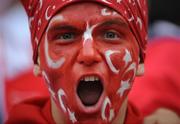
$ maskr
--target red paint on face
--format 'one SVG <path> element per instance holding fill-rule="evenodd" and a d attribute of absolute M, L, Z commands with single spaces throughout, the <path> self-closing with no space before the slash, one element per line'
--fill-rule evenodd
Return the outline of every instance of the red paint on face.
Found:
<path fill-rule="evenodd" d="M 114 110 L 116 116 L 112 118 L 114 119 L 116 117 L 121 105 L 129 90 L 125 90 L 123 97 L 121 97 L 117 92 L 121 85 L 121 81 L 123 81 L 132 78 L 133 73 L 127 74 L 127 69 L 133 62 L 138 63 L 138 57 L 139 53 L 138 46 L 135 39 L 126 23 L 120 15 L 111 15 L 105 16 L 101 15 L 101 10 L 105 8 L 104 6 L 98 4 L 92 3 L 81 3 L 68 6 L 61 11 L 55 16 L 53 17 L 46 32 L 43 36 L 43 40 L 40 45 L 40 65 L 42 69 L 46 72 L 52 87 L 52 88 L 56 94 L 56 98 L 55 100 L 62 113 L 63 113 L 62 103 L 64 105 L 66 118 L 68 123 L 73 122 L 73 119 L 69 116 L 68 111 L 74 112 L 74 117 L 78 123 L 83 123 L 92 122 L 98 124 L 103 124 L 108 123 L 109 113 L 109 109 L 105 110 L 105 113 L 107 120 L 103 120 L 102 115 L 102 106 L 106 97 L 109 97 L 111 105 L 109 107 Z M 47 58 L 45 54 L 45 40 L 47 36 L 48 48 L 48 54 L 50 59 L 55 63 L 64 56 L 65 62 L 58 68 L 51 68 L 47 63 Z M 115 53 L 110 56 L 110 61 L 115 69 L 119 70 L 119 73 L 116 74 L 112 72 L 112 70 L 105 57 L 106 50 L 119 51 L 119 53 Z M 79 80 L 86 78 L 84 77 L 95 76 L 101 80 L 92 87 L 86 84 L 94 83 L 90 82 L 83 83 Z M 87 24 L 89 24 L 89 28 L 93 27 L 94 25 L 98 25 L 93 28 L 92 33 L 86 35 L 92 35 L 92 39 L 89 38 L 84 44 L 84 34 L 87 30 Z M 125 63 L 123 59 L 125 53 L 126 48 L 131 54 L 132 60 L 125 68 Z M 84 100 L 87 104 L 92 104 L 94 105 L 85 105 L 80 97 L 77 92 L 78 88 L 82 83 L 82 86 L 79 91 L 82 96 L 83 97 L 92 98 L 90 101 Z M 60 104 L 59 98 L 57 93 L 60 88 L 64 91 L 63 99 Z M 95 101 L 93 98 L 97 95 L 101 95 Z M 62 18 L 58 20 L 57 17 L 61 17 Z M 107 10 L 112 11 L 111 8 Z M 102 92 L 98 91 L 100 88 Z M 57 20 L 52 20 L 55 18 Z M 94 100 L 96 103 L 94 104 Z"/>

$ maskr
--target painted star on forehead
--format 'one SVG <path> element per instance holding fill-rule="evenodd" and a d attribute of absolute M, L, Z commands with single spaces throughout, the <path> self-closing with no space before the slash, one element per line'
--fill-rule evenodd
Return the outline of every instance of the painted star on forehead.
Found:
<path fill-rule="evenodd" d="M 125 55 L 123 59 L 125 61 L 125 65 L 126 67 L 128 63 L 132 61 L 132 58 L 130 53 L 126 48 L 125 53 Z"/>
<path fill-rule="evenodd" d="M 118 89 L 117 94 L 120 94 L 120 97 L 122 97 L 125 91 L 129 89 L 130 89 L 130 82 L 129 84 L 130 79 L 129 79 L 125 81 L 121 81 L 121 87 Z"/>
<path fill-rule="evenodd" d="M 75 113 L 70 111 L 68 108 L 68 111 L 70 119 L 72 122 L 73 123 L 77 122 L 76 118 L 75 117 Z"/>

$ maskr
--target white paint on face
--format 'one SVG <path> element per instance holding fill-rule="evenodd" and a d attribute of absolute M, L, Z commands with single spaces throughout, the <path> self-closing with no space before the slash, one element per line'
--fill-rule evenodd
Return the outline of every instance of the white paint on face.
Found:
<path fill-rule="evenodd" d="M 48 53 L 48 45 L 47 36 L 46 34 L 45 41 L 45 54 L 47 63 L 49 67 L 53 69 L 57 69 L 61 67 L 64 63 L 65 62 L 65 58 L 63 57 L 61 57 L 58 61 L 54 62 L 50 57 Z"/>
<path fill-rule="evenodd" d="M 105 52 L 105 57 L 108 65 L 110 69 L 113 73 L 118 74 L 119 72 L 119 70 L 115 68 L 113 64 L 112 63 L 110 56 L 115 53 L 120 53 L 120 51 L 116 51 L 108 50 Z"/>
<path fill-rule="evenodd" d="M 117 94 L 121 94 L 120 95 L 121 98 L 123 96 L 125 91 L 129 89 L 130 89 L 130 82 L 129 84 L 130 79 L 129 79 L 125 81 L 121 81 L 121 87 L 118 89 Z"/>
<path fill-rule="evenodd" d="M 52 89 L 50 85 L 50 81 L 45 71 L 42 71 L 42 74 L 47 83 L 48 89 L 48 90 L 53 98 L 56 99 L 55 97 L 55 93 L 53 89 Z"/>
<path fill-rule="evenodd" d="M 109 98 L 107 97 L 106 97 L 103 104 L 101 112 L 101 116 L 103 120 L 111 122 L 109 121 L 112 121 L 113 117 L 114 119 L 115 114 L 114 113 L 114 109 L 110 109 L 109 113 L 110 111 L 109 117 L 106 117 L 105 111 L 108 105 L 111 107 L 111 103 Z"/>
<path fill-rule="evenodd" d="M 126 72 L 127 73 L 129 71 L 133 70 L 134 74 L 133 79 L 135 77 L 136 71 L 136 63 L 134 61 L 128 68 Z"/>
<path fill-rule="evenodd" d="M 129 50 L 125 49 L 125 54 L 123 58 L 124 62 L 125 62 L 125 66 L 127 66 L 128 63 L 132 61 L 132 58 L 130 53 Z"/>
<path fill-rule="evenodd" d="M 58 97 L 60 105 L 64 113 L 68 112 L 67 111 L 65 106 L 64 105 L 62 98 L 62 96 L 65 96 L 66 98 L 66 95 L 63 89 L 59 89 L 58 92 Z"/>
<path fill-rule="evenodd" d="M 70 111 L 69 107 L 67 110 L 68 110 L 69 117 L 72 122 L 73 123 L 77 122 L 77 120 L 75 116 L 75 113 Z"/>
<path fill-rule="evenodd" d="M 42 71 L 42 74 L 45 79 L 46 80 L 49 85 L 50 83 L 50 81 L 45 71 Z"/>
<path fill-rule="evenodd" d="M 84 39 L 83 43 L 83 47 L 87 41 L 91 41 L 92 43 L 93 40 L 92 33 L 94 29 L 98 24 L 94 25 L 91 27 L 89 27 L 89 23 L 87 22 L 86 30 L 85 31 L 83 35 L 83 41 Z"/>
<path fill-rule="evenodd" d="M 52 90 L 52 89 L 49 85 L 48 90 L 53 98 L 54 99 L 56 99 L 54 90 Z"/>
<path fill-rule="evenodd" d="M 101 10 L 101 15 L 104 16 L 108 16 L 112 14 L 113 13 L 106 11 L 109 9 L 105 8 Z"/>

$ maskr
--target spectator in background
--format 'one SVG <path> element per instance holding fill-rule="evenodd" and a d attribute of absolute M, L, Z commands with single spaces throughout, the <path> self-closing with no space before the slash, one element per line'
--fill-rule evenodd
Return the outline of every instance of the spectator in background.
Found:
<path fill-rule="evenodd" d="M 12 80 L 17 77 L 16 76 L 20 75 L 30 69 L 32 66 L 31 58 L 28 57 L 31 56 L 31 48 L 29 40 L 30 40 L 29 32 L 28 23 L 27 17 L 19 0 L 0 0 L 0 80 L 1 78 L 0 84 L 0 88 L 1 106 L 2 110 L 3 120 L 6 119 L 6 109 L 5 111 L 6 106 L 4 98 L 4 86 L 6 81 L 8 80 Z"/>
<path fill-rule="evenodd" d="M 179 13 L 180 9 L 179 4 L 180 6 L 180 0 L 175 0 L 171 1 L 167 0 L 149 0 L 149 14 L 150 20 L 149 37 L 151 38 L 161 36 L 161 37 L 163 36 L 180 37 L 180 15 Z"/>

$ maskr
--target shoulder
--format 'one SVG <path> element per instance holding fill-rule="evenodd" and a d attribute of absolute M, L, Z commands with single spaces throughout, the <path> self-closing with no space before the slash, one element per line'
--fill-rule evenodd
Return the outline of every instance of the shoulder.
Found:
<path fill-rule="evenodd" d="M 43 110 L 46 105 L 49 101 L 49 99 L 47 98 L 32 98 L 34 99 L 30 99 L 22 102 L 14 106 L 13 107 L 10 112 L 9 114 L 8 121 L 7 119 L 6 124 L 25 124 L 23 123 L 30 124 L 45 124 L 47 123 L 45 118 L 44 118 L 42 110 Z"/>

